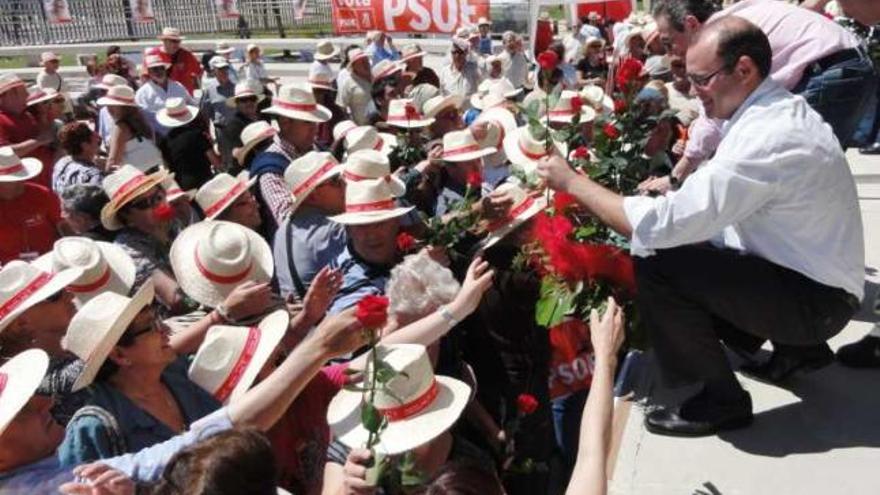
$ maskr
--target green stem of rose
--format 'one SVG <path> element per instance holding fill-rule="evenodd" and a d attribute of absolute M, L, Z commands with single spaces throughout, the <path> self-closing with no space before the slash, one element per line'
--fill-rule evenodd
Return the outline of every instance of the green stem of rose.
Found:
<path fill-rule="evenodd" d="M 369 394 L 368 400 L 371 407 L 375 408 L 374 402 L 377 379 L 378 351 L 376 347 L 377 343 L 377 329 L 369 329 L 370 335 L 370 341 L 369 345 L 371 349 L 370 353 L 369 366 L 370 379 Z M 367 441 L 366 447 L 369 451 L 378 441 L 378 437 L 377 432 L 370 429 Z"/>
<path fill-rule="evenodd" d="M 552 137 L 550 130 L 550 120 L 549 115 L 551 110 L 550 105 L 550 93 L 545 91 L 545 116 L 546 120 L 545 139 L 545 153 L 549 154 L 553 148 Z M 551 204 L 550 187 L 545 187 L 545 199 L 547 207 Z M 549 73 L 545 73 L 545 80 L 549 81 L 551 76 L 550 71 L 546 71 Z"/>

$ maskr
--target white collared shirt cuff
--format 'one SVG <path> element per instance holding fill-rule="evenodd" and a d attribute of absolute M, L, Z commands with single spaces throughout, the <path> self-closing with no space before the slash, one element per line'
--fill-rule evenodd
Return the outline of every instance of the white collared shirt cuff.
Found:
<path fill-rule="evenodd" d="M 654 251 L 646 246 L 642 240 L 638 230 L 639 226 L 646 215 L 654 210 L 654 198 L 643 196 L 628 196 L 624 198 L 623 207 L 627 220 L 631 227 L 632 233 L 632 237 L 630 241 L 630 251 L 633 256 L 647 257 L 654 254 Z"/>

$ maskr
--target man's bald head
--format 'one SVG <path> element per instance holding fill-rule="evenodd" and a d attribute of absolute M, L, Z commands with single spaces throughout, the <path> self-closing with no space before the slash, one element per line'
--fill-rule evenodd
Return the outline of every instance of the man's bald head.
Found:
<path fill-rule="evenodd" d="M 762 80 L 768 76 L 772 63 L 772 51 L 767 36 L 759 27 L 747 20 L 736 16 L 726 16 L 706 25 L 697 37 L 691 49 L 709 49 L 714 45 L 716 54 L 723 62 L 725 68 L 732 69 L 742 57 L 748 57 L 758 70 Z"/>

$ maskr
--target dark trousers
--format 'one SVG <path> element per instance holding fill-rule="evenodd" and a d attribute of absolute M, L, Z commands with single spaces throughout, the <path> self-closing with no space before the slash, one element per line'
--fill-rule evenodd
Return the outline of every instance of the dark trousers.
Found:
<path fill-rule="evenodd" d="M 708 394 L 722 400 L 740 397 L 742 392 L 718 339 L 729 339 L 758 345 L 766 339 L 792 346 L 807 346 L 822 343 L 842 330 L 859 305 L 856 298 L 842 290 L 821 284 L 799 273 L 758 257 L 704 245 L 696 245 L 663 250 L 648 258 L 636 258 L 635 270 L 638 286 L 637 304 L 641 315 L 649 328 L 655 353 L 665 384 L 672 387 L 701 383 Z"/>

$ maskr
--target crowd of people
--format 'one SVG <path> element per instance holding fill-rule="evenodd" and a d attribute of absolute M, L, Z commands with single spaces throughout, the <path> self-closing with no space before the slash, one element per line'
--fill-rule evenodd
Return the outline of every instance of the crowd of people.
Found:
<path fill-rule="evenodd" d="M 289 82 L 273 76 L 258 45 L 247 45 L 241 62 L 224 42 L 198 60 L 177 29 L 167 27 L 137 65 L 112 46 L 104 63 L 91 63 L 89 88 L 79 96 L 67 92 L 55 53 L 41 55 L 42 70 L 33 87 L 9 71 L 0 78 L 0 493 L 186 494 L 605 493 L 615 378 L 625 329 L 623 302 L 612 298 L 575 332 L 544 328 L 535 321 L 542 274 L 521 267 L 521 254 L 535 217 L 560 196 L 626 241 L 632 254 L 637 291 L 633 304 L 649 334 L 663 386 L 699 385 L 696 395 L 673 407 L 656 407 L 646 417 L 646 428 L 657 434 L 701 437 L 752 423 L 752 400 L 736 379 L 726 349 L 745 358 L 744 372 L 775 384 L 835 360 L 826 341 L 842 330 L 864 299 L 864 242 L 855 186 L 844 152 L 877 88 L 877 73 L 859 38 L 820 12 L 827 2 L 745 0 L 724 8 L 710 0 L 658 0 L 650 14 L 636 13 L 616 23 L 591 13 L 529 51 L 519 33 L 493 34 L 489 19 L 457 29 L 440 64 L 428 64 L 420 44 L 375 32 L 346 47 L 318 39 L 306 79 Z M 624 112 L 615 96 L 621 71 L 630 71 L 634 101 L 656 119 L 641 155 L 652 165 L 633 195 L 625 196 L 572 167 L 575 151 L 597 143 L 599 117 Z M 847 366 L 880 367 L 880 329 L 838 353 Z M 373 344 L 360 305 L 375 295 L 388 298 L 388 317 Z M 865 24 L 880 21 L 866 1 L 841 0 L 843 11 Z M 377 379 L 386 384 L 366 404 L 361 386 Z M 534 128 L 563 129 L 575 122 L 567 143 Z M 465 218 L 479 219 L 452 241 L 444 240 Z M 384 425 L 377 444 L 365 449 L 374 421 Z M 759 362 L 755 353 L 767 340 L 773 344 L 771 359 Z"/>

